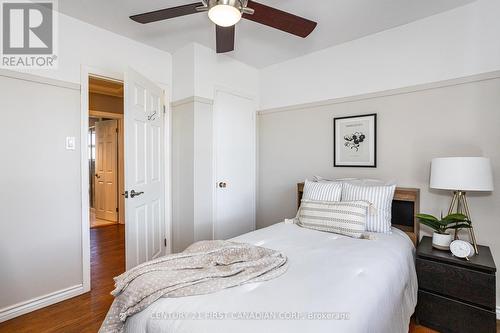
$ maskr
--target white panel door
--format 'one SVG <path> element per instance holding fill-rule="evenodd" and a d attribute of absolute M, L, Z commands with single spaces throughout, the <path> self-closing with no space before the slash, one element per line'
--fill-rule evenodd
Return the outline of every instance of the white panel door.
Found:
<path fill-rule="evenodd" d="M 117 173 L 118 169 L 117 158 L 117 130 L 118 126 L 116 120 L 100 121 L 95 123 L 96 142 L 95 171 L 95 213 L 97 218 L 115 222 L 118 221 L 118 180 Z"/>
<path fill-rule="evenodd" d="M 256 110 L 254 101 L 237 95 L 217 90 L 215 97 L 214 108 L 214 125 L 216 190 L 214 214 L 214 235 L 216 239 L 227 239 L 251 231 L 255 229 L 255 194 L 256 172 L 256 139 L 255 114 Z"/>
<path fill-rule="evenodd" d="M 129 269 L 139 264 L 163 255 L 165 251 L 165 204 L 164 141 L 164 101 L 162 89 L 149 80 L 132 70 L 128 70 L 125 75 L 125 106 L 124 111 L 125 133 L 125 188 L 128 193 L 128 197 L 125 201 L 126 223 L 126 268 Z"/>

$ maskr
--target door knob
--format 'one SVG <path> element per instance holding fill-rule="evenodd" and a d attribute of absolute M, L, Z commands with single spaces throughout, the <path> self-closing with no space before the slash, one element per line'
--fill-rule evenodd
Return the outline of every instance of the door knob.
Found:
<path fill-rule="evenodd" d="M 95 174 L 95 176 L 97 179 L 101 178 L 99 174 Z"/>
<path fill-rule="evenodd" d="M 224 182 L 219 182 L 219 185 L 218 183 L 219 188 L 226 188 L 227 186 L 228 185 Z"/>
<path fill-rule="evenodd" d="M 139 192 L 135 192 L 135 190 L 132 190 L 130 193 L 130 197 L 133 198 L 137 196 L 139 196 L 145 193 L 143 191 Z"/>

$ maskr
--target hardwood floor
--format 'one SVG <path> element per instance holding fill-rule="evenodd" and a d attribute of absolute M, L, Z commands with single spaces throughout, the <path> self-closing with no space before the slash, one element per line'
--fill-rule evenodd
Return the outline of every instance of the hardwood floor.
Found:
<path fill-rule="evenodd" d="M 95 210 L 92 208 L 90 211 L 90 226 L 91 228 L 100 227 L 119 224 L 118 223 L 118 222 L 109 221 L 97 218 L 95 214 Z"/>
<path fill-rule="evenodd" d="M 91 260 L 92 288 L 91 292 L 82 295 L 53 305 L 13 319 L 0 324 L 0 332 L 10 333 L 37 332 L 62 332 L 66 333 L 81 332 L 97 332 L 113 300 L 110 294 L 114 286 L 113 277 L 122 273 L 125 268 L 125 234 L 123 225 L 115 225 L 91 229 Z"/>
<path fill-rule="evenodd" d="M 0 324 L 0 333 L 25 333 L 60 332 L 69 333 L 78 332 L 93 333 L 97 332 L 114 298 L 109 294 L 113 288 L 113 277 L 123 272 L 125 267 L 124 248 L 125 231 L 123 225 L 109 226 L 91 229 L 91 262 L 92 288 L 91 292 L 10 320 Z M 409 329 L 409 333 L 431 333 L 436 332 L 425 327 L 416 325 L 412 319 Z M 500 332 L 500 325 L 497 321 L 497 332 Z"/>

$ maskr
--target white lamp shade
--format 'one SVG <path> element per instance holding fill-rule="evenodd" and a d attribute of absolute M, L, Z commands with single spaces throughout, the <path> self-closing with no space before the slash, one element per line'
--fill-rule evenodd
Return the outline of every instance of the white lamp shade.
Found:
<path fill-rule="evenodd" d="M 241 20 L 242 14 L 240 10 L 235 7 L 231 5 L 222 4 L 218 4 L 212 7 L 211 7 L 208 13 L 209 19 L 217 25 L 223 27 L 229 27 L 234 25 Z"/>
<path fill-rule="evenodd" d="M 493 182 L 492 170 L 489 158 L 481 157 L 450 157 L 446 158 L 436 158 L 432 160 L 431 171 L 430 187 L 436 189 L 456 190 L 467 191 L 493 191 L 494 187 Z"/>

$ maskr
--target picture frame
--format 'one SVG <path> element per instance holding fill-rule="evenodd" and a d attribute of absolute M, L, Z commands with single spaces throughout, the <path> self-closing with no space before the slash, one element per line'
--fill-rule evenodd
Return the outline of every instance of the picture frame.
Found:
<path fill-rule="evenodd" d="M 333 118 L 333 151 L 334 167 L 358 167 L 375 168 L 377 165 L 377 113 Z"/>

